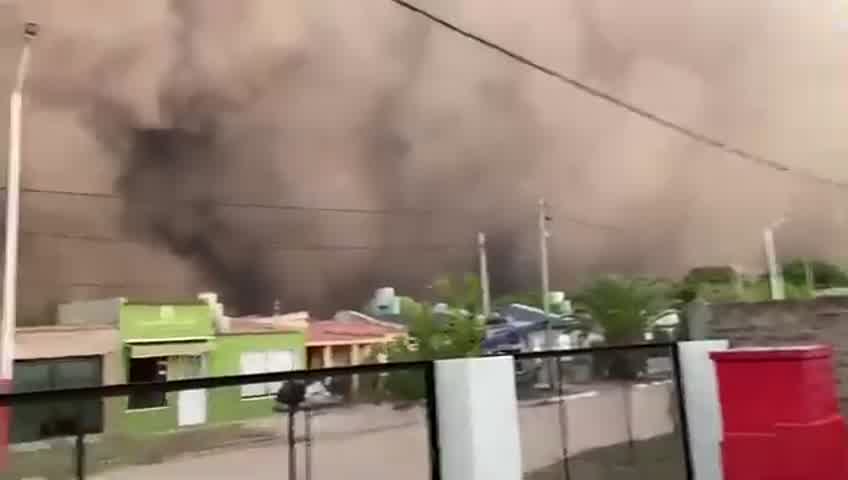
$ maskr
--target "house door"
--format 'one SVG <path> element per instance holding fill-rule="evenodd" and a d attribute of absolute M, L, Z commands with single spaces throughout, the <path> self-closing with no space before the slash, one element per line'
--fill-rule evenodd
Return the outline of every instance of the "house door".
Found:
<path fill-rule="evenodd" d="M 199 389 L 195 390 L 184 390 L 178 392 L 177 413 L 179 426 L 188 426 L 204 424 L 207 420 L 207 393 L 205 389 Z M 197 378 L 205 375 L 205 356 L 186 356 L 172 358 L 174 366 L 177 371 L 175 377 L 177 376 L 181 379 Z"/>

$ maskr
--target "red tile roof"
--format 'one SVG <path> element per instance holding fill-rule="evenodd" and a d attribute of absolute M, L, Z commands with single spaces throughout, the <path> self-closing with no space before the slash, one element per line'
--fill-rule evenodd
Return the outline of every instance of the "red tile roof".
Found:
<path fill-rule="evenodd" d="M 226 335 L 254 334 L 267 333 L 296 333 L 302 330 L 289 326 L 270 323 L 265 319 L 258 317 L 236 317 L 230 318 L 229 329 L 225 332 L 219 334 Z"/>
<path fill-rule="evenodd" d="M 346 322 L 330 320 L 316 321 L 310 322 L 308 329 L 307 338 L 307 343 L 338 342 L 359 342 L 365 340 L 372 339 L 376 341 L 384 338 L 388 335 L 393 335 L 398 334 L 398 329 L 380 325 L 363 322 Z"/>

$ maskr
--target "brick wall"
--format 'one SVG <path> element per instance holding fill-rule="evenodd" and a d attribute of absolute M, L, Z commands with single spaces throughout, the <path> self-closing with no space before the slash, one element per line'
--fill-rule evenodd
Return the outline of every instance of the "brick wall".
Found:
<path fill-rule="evenodd" d="M 776 301 L 756 303 L 734 303 L 698 306 L 690 314 L 695 338 L 729 339 L 731 346 L 768 346 L 818 344 L 827 344 L 834 348 L 836 373 L 843 413 L 848 414 L 848 297 L 837 297 L 803 301 Z"/>

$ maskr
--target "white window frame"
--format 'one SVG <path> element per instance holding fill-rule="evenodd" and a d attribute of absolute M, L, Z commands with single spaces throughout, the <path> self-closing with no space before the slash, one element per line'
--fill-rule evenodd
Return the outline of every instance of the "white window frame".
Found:
<path fill-rule="evenodd" d="M 289 371 L 297 369 L 299 360 L 294 350 L 269 350 L 267 351 L 248 351 L 240 353 L 240 371 L 242 375 L 268 373 L 283 371 Z M 283 382 L 270 382 L 268 383 L 250 384 L 242 385 L 240 395 L 242 400 L 264 399 L 275 396 Z M 281 358 L 287 358 L 283 362 Z"/>

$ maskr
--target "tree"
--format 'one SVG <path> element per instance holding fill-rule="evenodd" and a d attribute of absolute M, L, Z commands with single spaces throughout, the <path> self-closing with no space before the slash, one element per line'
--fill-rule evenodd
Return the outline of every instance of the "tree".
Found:
<path fill-rule="evenodd" d="M 798 286 L 802 286 L 807 284 L 807 268 L 811 269 L 813 284 L 814 287 L 820 287 L 824 288 L 848 286 L 848 274 L 841 268 L 834 264 L 819 260 L 807 261 L 799 259 L 795 259 L 782 265 L 783 276 L 786 283 Z"/>
<path fill-rule="evenodd" d="M 482 341 L 484 337 L 484 328 L 473 314 L 451 311 L 443 315 L 434 312 L 432 306 L 423 304 L 412 317 L 407 319 L 408 325 L 408 337 L 397 340 L 387 346 L 385 353 L 389 362 L 403 362 L 476 356 L 480 354 Z M 388 391 L 401 399 L 414 400 L 422 398 L 426 393 L 426 386 L 423 378 L 418 371 L 392 373 L 387 380 Z"/>
<path fill-rule="evenodd" d="M 482 313 L 482 284 L 478 275 L 470 273 L 466 273 L 460 277 L 452 275 L 447 275 L 438 279 L 434 282 L 433 287 L 437 300 L 446 304 L 453 309 L 463 310 L 475 316 Z"/>
<path fill-rule="evenodd" d="M 579 306 L 587 311 L 595 323 L 603 332 L 606 343 L 610 345 L 638 343 L 643 340 L 645 332 L 656 315 L 669 308 L 675 303 L 672 297 L 674 290 L 670 284 L 655 280 L 639 278 L 632 279 L 616 276 L 607 276 L 595 280 L 575 296 Z"/>
<path fill-rule="evenodd" d="M 674 289 L 669 283 L 645 278 L 628 278 L 617 276 L 605 276 L 594 281 L 576 295 L 577 307 L 586 311 L 590 316 L 593 323 L 603 332 L 605 345 L 625 345 L 645 342 L 644 335 L 657 315 L 674 305 Z M 645 359 L 636 353 L 612 352 L 604 358 L 597 358 L 602 369 L 612 377 L 620 379 L 633 379 L 643 370 Z"/>

